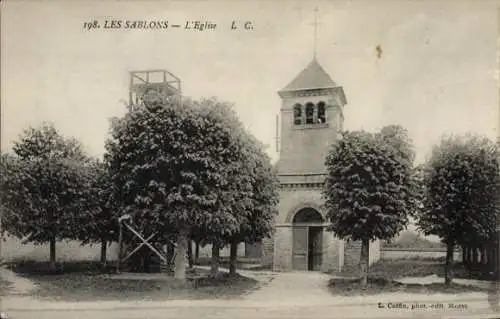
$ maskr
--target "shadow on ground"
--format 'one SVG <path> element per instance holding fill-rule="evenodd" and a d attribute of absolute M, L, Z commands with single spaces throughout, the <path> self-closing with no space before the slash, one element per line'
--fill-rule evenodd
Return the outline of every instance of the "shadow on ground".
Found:
<path fill-rule="evenodd" d="M 117 300 L 182 300 L 217 299 L 241 299 L 247 294 L 259 288 L 257 280 L 239 275 L 231 275 L 221 272 L 214 278 L 210 278 L 206 269 L 194 269 L 187 272 L 188 279 L 187 284 L 181 283 L 165 274 L 165 278 L 161 275 L 154 279 L 139 276 L 135 278 L 123 278 L 109 275 L 114 269 L 103 269 L 96 263 L 65 263 L 58 266 L 56 271 L 51 271 L 45 263 L 28 262 L 10 265 L 10 269 L 20 276 L 30 280 L 37 286 L 37 290 L 30 293 L 30 297 L 47 300 L 76 301 Z"/>

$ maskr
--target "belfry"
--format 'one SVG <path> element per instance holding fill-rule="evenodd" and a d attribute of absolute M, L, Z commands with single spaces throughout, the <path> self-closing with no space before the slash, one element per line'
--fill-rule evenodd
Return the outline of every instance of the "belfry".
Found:
<path fill-rule="evenodd" d="M 336 141 L 339 132 L 343 130 L 344 116 L 344 108 L 348 103 L 342 86 L 334 82 L 318 61 L 315 53 L 312 60 L 291 82 L 278 92 L 281 99 L 280 118 L 280 144 L 279 159 L 276 165 L 280 182 L 279 214 L 276 219 L 275 232 L 272 239 L 264 242 L 263 258 L 265 263 L 272 263 L 275 271 L 306 270 L 320 270 L 325 271 L 340 270 L 344 264 L 358 263 L 360 244 L 355 242 L 347 243 L 335 237 L 335 234 L 326 230 L 329 223 L 324 209 L 321 191 L 326 175 L 325 159 L 332 144 Z M 371 245 L 370 257 L 371 263 L 379 258 L 378 242 Z"/>

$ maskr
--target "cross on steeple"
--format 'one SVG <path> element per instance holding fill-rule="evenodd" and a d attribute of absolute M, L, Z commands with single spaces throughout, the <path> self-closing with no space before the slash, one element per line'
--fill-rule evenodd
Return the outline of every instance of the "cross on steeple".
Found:
<path fill-rule="evenodd" d="M 317 28 L 320 23 L 318 21 L 318 9 L 319 8 L 315 7 L 314 12 L 314 23 L 310 24 L 314 26 L 314 53 L 313 51 L 314 58 L 316 58 L 317 44 Z"/>

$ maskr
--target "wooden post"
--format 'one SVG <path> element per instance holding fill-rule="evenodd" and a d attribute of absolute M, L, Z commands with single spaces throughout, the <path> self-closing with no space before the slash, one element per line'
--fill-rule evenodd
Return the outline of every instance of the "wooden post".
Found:
<path fill-rule="evenodd" d="M 117 266 L 116 271 L 118 275 L 120 272 L 120 265 L 122 253 L 122 247 L 123 231 L 122 222 L 123 221 L 119 220 L 119 246 L 117 260 Z"/>

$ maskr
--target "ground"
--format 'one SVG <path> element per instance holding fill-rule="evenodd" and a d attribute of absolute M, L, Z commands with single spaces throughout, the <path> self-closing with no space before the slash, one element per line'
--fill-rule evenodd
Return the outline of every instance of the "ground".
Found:
<path fill-rule="evenodd" d="M 239 275 L 229 277 L 227 273 L 222 273 L 215 279 L 208 278 L 208 269 L 198 268 L 188 272 L 188 278 L 194 280 L 189 280 L 188 285 L 181 286 L 170 277 L 162 274 L 146 276 L 139 276 L 132 274 L 113 275 L 109 273 L 103 273 L 96 263 L 66 264 L 63 269 L 55 273 L 49 273 L 46 265 L 38 263 L 22 263 L 11 266 L 12 272 L 4 271 L 4 278 L 17 276 L 15 281 L 17 285 L 28 280 L 33 283 L 33 288 L 29 291 L 24 290 L 19 294 L 39 299 L 66 301 L 127 300 L 133 301 L 142 300 L 166 300 L 230 299 L 239 298 L 257 287 L 257 280 Z"/>
<path fill-rule="evenodd" d="M 7 278 L 10 284 L 12 295 L 2 299 L 1 309 L 13 318 L 81 318 L 91 316 L 95 319 L 112 318 L 214 318 L 222 319 L 237 318 L 379 318 L 396 317 L 400 318 L 439 317 L 455 314 L 481 313 L 485 316 L 493 312 L 492 304 L 498 305 L 498 297 L 487 290 L 478 288 L 473 291 L 467 288 L 456 287 L 448 291 L 439 290 L 439 285 L 430 285 L 426 291 L 400 290 L 396 292 L 382 289 L 366 294 L 351 288 L 351 293 L 349 297 L 332 288 L 332 280 L 341 280 L 339 277 L 317 272 L 301 272 L 275 273 L 268 271 L 240 271 L 241 276 L 229 285 L 214 285 L 208 282 L 206 287 L 192 288 L 182 296 L 177 289 L 165 290 L 169 282 L 119 280 L 114 284 L 110 278 L 104 280 L 103 274 L 97 275 L 86 274 L 94 279 L 82 279 L 83 274 L 54 275 L 51 280 L 48 276 L 18 275 L 3 268 L 0 278 Z M 440 304 L 447 309 L 421 310 L 409 309 L 416 303 L 423 305 Z M 53 291 L 53 296 L 64 296 L 58 300 L 48 300 L 50 290 L 58 283 L 68 288 Z M 151 294 L 156 297 L 138 302 L 138 297 Z M 411 267 L 413 261 L 399 262 L 399 267 Z M 373 273 L 382 275 L 382 266 L 372 267 Z M 391 305 L 407 305 L 408 309 L 391 309 Z M 26 292 L 27 282 L 31 283 L 32 291 Z M 45 298 L 40 298 L 40 291 L 45 291 Z M 122 296 L 133 296 L 124 301 Z M 84 292 L 89 286 L 93 292 Z M 386 272 L 386 280 L 390 280 L 390 275 Z M 78 295 L 87 297 L 75 300 Z M 104 293 L 110 291 L 114 291 L 105 297 Z M 450 303 L 458 308 L 449 308 Z M 162 289 L 157 289 L 158 285 L 164 285 Z M 340 282 L 345 283 L 347 279 L 343 278 Z M 254 285 L 249 287 L 251 281 Z M 389 272 L 395 272 L 389 268 Z"/>

